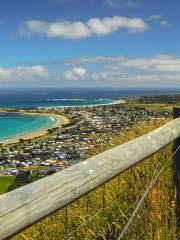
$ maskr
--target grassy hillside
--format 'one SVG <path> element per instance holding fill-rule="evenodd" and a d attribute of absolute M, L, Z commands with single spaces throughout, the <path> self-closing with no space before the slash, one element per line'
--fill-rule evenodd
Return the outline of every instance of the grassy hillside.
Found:
<path fill-rule="evenodd" d="M 8 177 L 0 177 L 0 194 L 6 193 L 10 185 L 11 186 L 13 183 L 15 178 L 10 176 L 6 176 Z"/>
<path fill-rule="evenodd" d="M 14 238 L 14 240 L 18 240 L 23 239 L 28 240 L 71 239 L 96 239 L 100 240 L 117 239 L 124 226 L 132 213 L 145 189 L 152 177 L 158 161 L 160 169 L 168 161 L 168 167 L 159 178 L 157 183 L 144 202 L 136 216 L 124 239 L 145 239 L 152 239 L 167 240 L 178 239 L 176 232 L 175 209 L 175 205 L 173 189 L 172 173 L 171 146 L 167 146 L 166 148 L 155 154 L 145 161 L 130 169 L 91 193 L 64 209 L 48 217 L 39 223 L 28 229 Z M 146 133 L 166 123 L 169 120 L 154 120 L 141 126 L 132 129 L 120 136 L 113 136 L 107 146 L 97 148 L 96 151 L 90 152 L 87 157 L 94 155 L 114 146 L 128 141 Z"/>
<path fill-rule="evenodd" d="M 160 103 L 154 104 L 141 104 L 133 102 L 128 103 L 124 104 L 126 106 L 132 108 L 136 108 L 134 107 L 140 108 L 144 108 L 150 111 L 161 112 L 165 111 L 170 112 L 172 112 L 173 108 L 173 104 L 158 104 Z"/>

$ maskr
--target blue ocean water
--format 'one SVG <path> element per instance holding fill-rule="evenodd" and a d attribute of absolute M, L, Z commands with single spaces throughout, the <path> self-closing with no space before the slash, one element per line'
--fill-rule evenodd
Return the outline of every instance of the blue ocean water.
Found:
<path fill-rule="evenodd" d="M 0 114 L 0 141 L 9 139 L 11 138 L 20 137 L 25 134 L 29 133 L 42 129 L 51 127 L 56 123 L 54 122 L 53 122 L 51 118 L 43 116 L 36 116 L 24 115 L 4 114 Z"/>
<path fill-rule="evenodd" d="M 111 103 L 115 99 L 122 99 L 126 97 L 138 96 L 147 95 L 172 94 L 176 93 L 180 93 L 180 89 L 0 89 L 0 108 L 15 108 L 38 107 L 53 107 L 57 106 L 61 107 L 66 106 L 77 106 L 97 104 L 102 104 Z"/>
<path fill-rule="evenodd" d="M 150 95 L 171 94 L 180 93 L 180 89 L 0 89 L 0 108 L 18 108 L 41 107 L 51 107 L 76 106 L 106 104 L 111 103 L 117 99 L 122 99 L 126 97 L 140 96 L 145 95 Z M 36 116 L 17 116 L 11 115 L 1 116 L 0 114 L 0 141 L 22 135 L 24 134 L 33 132 L 40 129 L 52 126 L 52 122 L 50 118 L 46 117 Z"/>

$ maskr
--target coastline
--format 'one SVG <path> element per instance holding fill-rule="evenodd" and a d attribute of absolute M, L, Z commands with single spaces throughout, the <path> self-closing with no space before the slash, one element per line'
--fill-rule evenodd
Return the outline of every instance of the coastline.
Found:
<path fill-rule="evenodd" d="M 79 108 L 83 107 L 81 108 L 88 107 L 86 108 L 91 107 L 106 106 L 110 105 L 125 104 L 126 102 L 126 100 L 122 99 L 118 99 L 120 100 L 112 100 L 112 102 L 108 103 L 95 104 L 83 105 L 79 105 L 67 106 L 69 105 L 65 106 L 61 106 L 57 105 L 58 106 L 53 106 L 37 107 L 37 108 L 41 110 L 42 109 L 48 109 L 63 108 L 61 109 L 66 108 L 76 108 L 74 107 Z"/>
<path fill-rule="evenodd" d="M 50 127 L 46 127 L 29 133 L 23 133 L 18 135 L 18 136 L 4 140 L 0 140 L 0 144 L 6 145 L 18 143 L 20 139 L 29 140 L 31 140 L 35 138 L 41 137 L 47 134 L 48 133 L 48 129 L 52 129 L 56 127 L 60 127 L 64 124 L 68 124 L 70 122 L 68 118 L 63 115 L 58 114 L 44 113 L 36 113 L 26 112 L 25 110 L 21 110 L 17 112 L 10 112 L 12 114 L 31 115 L 46 116 L 50 118 L 56 119 L 56 123 L 54 124 Z M 112 102 L 111 103 L 86 105 L 76 106 L 70 106 L 72 107 L 88 107 L 105 106 L 112 105 L 123 104 L 127 101 L 120 99 L 119 100 L 115 100 Z M 61 107 L 57 106 L 52 106 L 54 107 L 39 107 L 39 109 L 44 109 L 63 108 L 68 108 L 69 106 L 65 106 Z M 0 108 L 0 113 L 9 113 L 9 111 L 8 111 L 1 109 Z"/>
<path fill-rule="evenodd" d="M 70 122 L 68 118 L 63 115 L 58 114 L 38 113 L 32 113 L 24 111 L 20 111 L 18 112 L 12 112 L 12 114 L 15 113 L 23 115 L 31 115 L 44 116 L 55 119 L 56 121 L 51 127 L 47 127 L 40 129 L 39 130 L 28 133 L 23 133 L 18 136 L 4 140 L 0 141 L 0 144 L 7 145 L 12 144 L 19 143 L 19 139 L 30 140 L 39 137 L 41 137 L 47 134 L 48 133 L 48 129 L 52 129 L 56 127 L 60 127 L 64 124 L 68 124 Z M 8 113 L 8 111 L 6 111 L 0 110 L 1 113 Z"/>

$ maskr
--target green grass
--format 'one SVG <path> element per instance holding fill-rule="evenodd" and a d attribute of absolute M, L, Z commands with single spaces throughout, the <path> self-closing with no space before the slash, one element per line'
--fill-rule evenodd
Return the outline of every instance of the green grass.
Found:
<path fill-rule="evenodd" d="M 144 108 L 150 111 L 161 112 L 163 111 L 172 112 L 173 108 L 174 105 L 172 104 L 142 104 L 132 102 L 128 103 L 127 103 L 123 105 L 131 108 Z"/>
<path fill-rule="evenodd" d="M 12 185 L 15 179 L 15 177 L 11 176 L 2 176 L 4 177 L 0 177 L 0 194 L 2 194 L 6 193 L 10 185 Z"/>

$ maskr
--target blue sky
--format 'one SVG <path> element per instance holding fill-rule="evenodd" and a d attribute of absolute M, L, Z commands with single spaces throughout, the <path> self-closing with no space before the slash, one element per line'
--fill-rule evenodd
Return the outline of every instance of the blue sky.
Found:
<path fill-rule="evenodd" d="M 180 4 L 178 0 L 104 0 L 12 0 L 1 0 L 0 15 L 0 87 L 7 87 L 11 86 L 16 87 L 180 87 L 180 47 L 179 43 L 180 35 L 179 26 L 180 18 L 179 14 Z"/>

